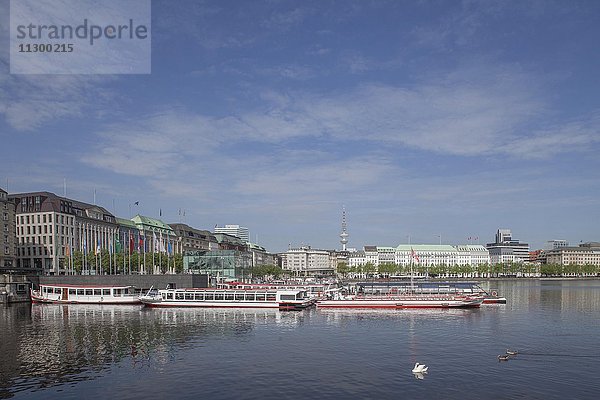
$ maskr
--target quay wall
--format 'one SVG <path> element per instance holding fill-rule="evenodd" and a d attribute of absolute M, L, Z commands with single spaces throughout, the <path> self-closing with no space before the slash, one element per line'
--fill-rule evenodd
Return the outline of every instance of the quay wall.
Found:
<path fill-rule="evenodd" d="M 30 294 L 29 292 L 30 284 L 25 275 L 16 275 L 0 274 L 0 304 L 4 304 L 22 302 L 26 302 L 30 300 Z"/>

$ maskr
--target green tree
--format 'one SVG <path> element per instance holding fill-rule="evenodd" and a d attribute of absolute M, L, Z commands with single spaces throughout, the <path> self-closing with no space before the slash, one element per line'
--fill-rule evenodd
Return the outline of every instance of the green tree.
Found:
<path fill-rule="evenodd" d="M 345 262 L 338 262 L 337 265 L 336 272 L 344 277 L 348 274 L 349 270 L 348 264 Z"/>

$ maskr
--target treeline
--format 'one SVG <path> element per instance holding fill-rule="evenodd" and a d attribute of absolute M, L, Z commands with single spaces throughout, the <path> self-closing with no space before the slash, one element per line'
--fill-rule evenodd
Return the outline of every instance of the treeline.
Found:
<path fill-rule="evenodd" d="M 592 265 L 576 265 L 544 264 L 540 265 L 524 263 L 510 263 L 505 264 L 457 265 L 434 265 L 428 266 L 416 264 L 412 266 L 412 272 L 414 276 L 428 276 L 472 278 L 480 277 L 484 278 L 514 276 L 530 277 L 537 276 L 549 277 L 553 276 L 560 277 L 575 277 L 596 276 L 600 275 L 600 266 Z M 371 263 L 358 266 L 349 266 L 345 261 L 337 264 L 337 273 L 343 276 L 356 277 L 370 277 L 376 275 L 383 277 L 398 275 L 411 275 L 411 267 L 392 263 L 384 263 L 378 267 Z"/>
<path fill-rule="evenodd" d="M 183 254 L 168 255 L 163 253 L 144 253 L 132 252 L 131 254 L 123 253 L 110 253 L 106 249 L 97 254 L 91 253 L 85 255 L 81 252 L 75 251 L 71 257 L 65 257 L 63 268 L 71 270 L 78 274 L 111 274 L 148 273 L 163 273 L 170 272 L 181 273 L 183 270 Z"/>

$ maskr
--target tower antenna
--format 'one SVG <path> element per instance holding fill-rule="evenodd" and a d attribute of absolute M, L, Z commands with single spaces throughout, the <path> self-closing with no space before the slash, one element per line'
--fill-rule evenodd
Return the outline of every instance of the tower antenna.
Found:
<path fill-rule="evenodd" d="M 347 228 L 346 213 L 345 206 L 343 206 L 342 211 L 342 220 L 341 225 L 342 229 L 340 235 L 340 242 L 342 245 L 342 251 L 346 251 L 347 249 L 348 238 L 349 234 L 347 232 Z"/>

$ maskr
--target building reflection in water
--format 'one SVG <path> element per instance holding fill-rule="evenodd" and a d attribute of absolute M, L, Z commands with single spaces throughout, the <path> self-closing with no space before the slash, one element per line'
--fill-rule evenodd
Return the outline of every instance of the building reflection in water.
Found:
<path fill-rule="evenodd" d="M 21 304 L 4 307 L 0 312 L 0 329 L 2 333 L 0 344 L 0 398 L 10 397 L 11 393 L 91 379 L 113 365 L 130 359 L 135 368 L 168 363 L 177 349 L 195 344 L 211 337 L 245 335 L 260 325 L 280 324 L 295 327 L 303 320 L 302 313 L 260 309 L 147 309 L 141 306 L 105 305 L 59 305 Z"/>

